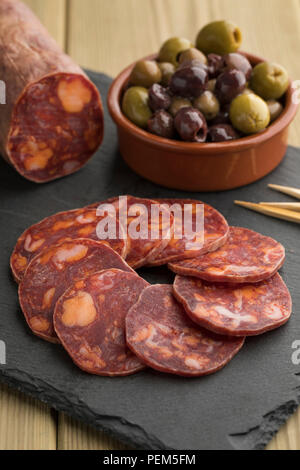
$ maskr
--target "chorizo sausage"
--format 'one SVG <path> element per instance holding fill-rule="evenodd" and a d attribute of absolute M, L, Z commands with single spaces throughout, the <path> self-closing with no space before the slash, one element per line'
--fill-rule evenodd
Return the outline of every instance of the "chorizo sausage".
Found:
<path fill-rule="evenodd" d="M 103 243 L 85 239 L 76 239 L 67 241 L 47 248 L 34 258 L 27 267 L 26 272 L 19 286 L 19 301 L 26 320 L 29 326 L 34 333 L 42 338 L 51 342 L 57 342 L 58 340 L 53 327 L 53 313 L 56 302 L 72 283 L 92 273 L 103 269 L 116 268 L 129 272 L 134 272 L 121 257 L 114 251 Z"/>
<path fill-rule="evenodd" d="M 211 374 L 221 369 L 235 356 L 244 344 L 244 338 L 233 338 L 217 335 L 199 327 L 189 319 L 183 308 L 174 298 L 172 292 L 172 285 L 152 285 L 143 290 L 136 304 L 130 309 L 126 319 L 126 338 L 128 346 L 143 362 L 154 369 L 172 374 L 193 377 Z"/>
<path fill-rule="evenodd" d="M 169 268 L 176 273 L 187 276 L 192 276 L 212 282 L 226 282 L 237 283 L 258 282 L 272 277 L 282 266 L 285 260 L 285 250 L 283 246 L 275 240 L 248 229 L 237 227 L 231 227 L 228 240 L 221 248 L 214 252 L 198 257 L 177 262 L 170 263 Z"/>
<path fill-rule="evenodd" d="M 155 257 L 151 258 L 150 266 L 157 266 L 165 264 L 172 261 L 188 258 L 193 258 L 202 254 L 216 250 L 224 244 L 228 236 L 229 228 L 225 219 L 217 210 L 206 204 L 200 201 L 185 199 L 159 199 L 159 204 L 166 204 L 174 217 L 174 226 L 173 235 L 167 246 Z M 189 236 L 185 232 L 183 210 L 186 210 L 191 205 L 191 230 L 196 233 L 196 214 L 200 204 L 203 206 L 203 233 L 199 233 L 191 240 Z M 189 244 L 194 241 L 193 249 Z M 199 243 L 199 247 L 197 247 L 195 242 Z"/>
<path fill-rule="evenodd" d="M 127 226 L 127 235 L 129 247 L 128 253 L 126 259 L 127 262 L 132 268 L 137 269 L 147 264 L 152 258 L 156 256 L 166 247 L 170 240 L 173 227 L 173 217 L 169 210 L 154 200 L 140 198 L 132 196 L 123 196 L 120 198 L 112 198 L 107 201 L 115 206 L 121 223 Z M 126 222 L 122 221 L 124 216 L 126 217 Z"/>
<path fill-rule="evenodd" d="M 40 184 L 73 173 L 79 169 L 89 160 L 101 143 L 103 135 L 103 112 L 101 100 L 98 90 L 74 61 L 62 51 L 37 18 L 27 6 L 17 0 L 0 0 L 0 76 L 6 85 L 6 104 L 0 107 L 0 149 L 3 156 L 23 177 Z"/>
<path fill-rule="evenodd" d="M 56 332 L 62 344 L 77 366 L 88 373 L 107 376 L 122 376 L 136 373 L 146 367 L 127 347 L 125 339 L 125 318 L 129 309 L 137 300 L 140 294 L 148 283 L 134 273 L 124 272 L 117 269 L 108 269 L 91 275 L 73 284 L 63 295 L 57 303 L 54 315 L 54 324 Z"/>
<path fill-rule="evenodd" d="M 278 273 L 271 278 L 256 284 L 214 284 L 195 278 L 177 275 L 173 286 L 175 296 L 182 305 L 191 319 L 196 323 L 205 328 L 216 333 L 234 336 L 255 336 L 280 327 L 289 320 L 292 310 L 292 303 L 290 294 L 286 285 Z"/>
<path fill-rule="evenodd" d="M 69 239 L 84 238 L 100 241 L 97 229 L 98 223 L 103 220 L 101 216 L 97 216 L 96 208 L 82 208 L 55 214 L 44 219 L 40 222 L 27 229 L 19 238 L 11 256 L 10 264 L 13 275 L 16 281 L 20 282 L 31 259 L 40 253 L 46 248 Z M 128 250 L 127 239 L 125 230 L 118 220 L 112 220 L 116 225 L 116 237 L 104 240 L 104 242 L 117 252 L 121 257 L 125 258 Z"/>

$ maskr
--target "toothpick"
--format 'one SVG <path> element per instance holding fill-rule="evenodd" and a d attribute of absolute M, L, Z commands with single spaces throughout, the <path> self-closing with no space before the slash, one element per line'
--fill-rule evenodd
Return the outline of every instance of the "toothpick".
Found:
<path fill-rule="evenodd" d="M 300 213 L 295 212 L 290 210 L 284 209 L 275 208 L 264 205 L 256 204 L 243 201 L 235 201 L 235 204 L 249 209 L 257 212 L 263 214 L 276 218 L 296 223 L 300 224 Z"/>
<path fill-rule="evenodd" d="M 266 206 L 284 209 L 300 212 L 300 203 L 296 203 L 276 202 L 260 202 L 260 205 L 264 205 Z"/>
<path fill-rule="evenodd" d="M 291 196 L 295 198 L 300 199 L 300 189 L 295 188 L 286 186 L 282 186 L 273 184 L 269 184 L 268 187 L 274 190 Z"/>

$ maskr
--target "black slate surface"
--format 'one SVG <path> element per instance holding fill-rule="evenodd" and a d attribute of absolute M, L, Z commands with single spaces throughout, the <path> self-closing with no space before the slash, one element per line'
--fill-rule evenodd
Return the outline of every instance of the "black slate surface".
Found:
<path fill-rule="evenodd" d="M 292 343 L 300 338 L 300 226 L 265 217 L 232 205 L 235 198 L 249 201 L 268 200 L 290 200 L 287 196 L 277 195 L 266 187 L 269 182 L 300 187 L 300 149 L 289 148 L 287 158 L 277 170 L 260 182 L 238 190 L 212 194 L 193 194 L 167 190 L 147 182 L 136 175 L 125 165 L 118 154 L 116 131 L 106 111 L 106 126 L 104 143 L 92 161 L 79 173 L 58 181 L 43 185 L 37 185 L 24 180 L 4 162 L 0 161 L 0 214 L 1 220 L 0 257 L 0 340 L 6 343 L 7 365 L 0 365 L 0 380 L 48 403 L 52 406 L 107 432 L 138 448 L 153 449 L 262 449 L 273 435 L 300 403 L 300 367 L 292 363 Z M 130 377 L 109 379 L 88 375 L 76 368 L 62 348 L 43 341 L 32 335 L 25 323 L 18 304 L 17 288 L 9 273 L 9 257 L 18 236 L 28 226 L 55 212 L 74 208 L 115 195 L 128 193 L 146 197 L 195 197 L 211 204 L 220 210 L 232 225 L 241 225 L 275 237 L 287 247 L 287 261 L 282 273 L 291 291 L 294 303 L 293 318 L 283 328 L 256 338 L 248 339 L 242 351 L 227 367 L 215 375 L 198 379 L 188 379 L 165 375 L 149 370 Z M 164 267 L 140 272 L 153 283 L 172 281 L 172 276 Z M 101 74 L 89 73 L 105 99 L 111 79 Z"/>

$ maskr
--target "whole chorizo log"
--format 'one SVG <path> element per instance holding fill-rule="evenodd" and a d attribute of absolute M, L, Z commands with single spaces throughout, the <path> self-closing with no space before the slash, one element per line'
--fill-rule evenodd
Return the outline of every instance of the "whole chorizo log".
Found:
<path fill-rule="evenodd" d="M 94 85 L 68 55 L 64 54 L 55 41 L 28 7 L 17 0 L 0 0 L 0 78 L 6 85 L 6 104 L 0 105 L 0 149 L 3 157 L 24 177 L 34 182 L 41 183 L 56 179 L 77 171 L 88 161 L 102 142 L 103 132 L 103 109 L 99 93 Z"/>

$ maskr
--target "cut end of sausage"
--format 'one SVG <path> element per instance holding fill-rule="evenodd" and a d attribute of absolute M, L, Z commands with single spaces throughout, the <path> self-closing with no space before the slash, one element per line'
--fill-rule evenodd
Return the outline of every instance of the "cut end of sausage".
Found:
<path fill-rule="evenodd" d="M 64 73 L 60 73 L 47 76 L 27 87 L 15 105 L 12 117 L 11 128 L 7 145 L 7 153 L 10 161 L 19 173 L 26 178 L 35 182 L 41 183 L 62 177 L 77 171 L 88 161 L 100 145 L 103 137 L 103 111 L 100 96 L 95 86 L 84 75 Z"/>

